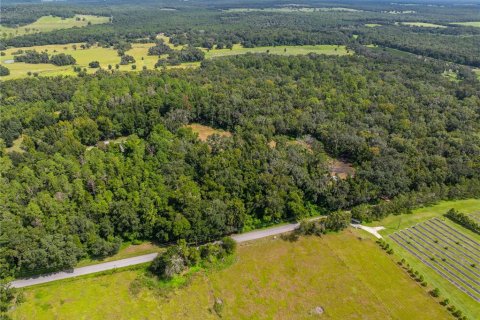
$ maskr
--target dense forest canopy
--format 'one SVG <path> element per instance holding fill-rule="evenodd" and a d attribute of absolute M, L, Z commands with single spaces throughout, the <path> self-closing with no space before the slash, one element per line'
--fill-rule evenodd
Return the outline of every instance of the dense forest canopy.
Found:
<path fill-rule="evenodd" d="M 423 201 L 479 195 L 480 147 L 479 143 L 480 87 L 478 80 L 466 69 L 462 81 L 452 82 L 441 75 L 445 66 L 406 57 L 393 57 L 383 52 L 369 51 L 362 56 L 348 57 L 305 56 L 289 57 L 252 54 L 203 62 L 198 70 L 146 71 L 137 74 L 101 72 L 93 76 L 16 80 L 3 83 L 0 118 L 1 134 L 4 145 L 1 149 L 1 260 L 3 274 L 36 272 L 73 266 L 82 256 L 107 256 L 117 250 L 122 240 L 149 239 L 165 243 L 183 238 L 194 244 L 277 221 L 296 219 L 332 210 L 354 208 L 354 216 L 369 220 L 387 214 L 390 205 L 402 200 L 402 211 Z M 197 122 L 231 131 L 232 137 L 213 136 L 203 143 L 184 125 Z M 352 162 L 356 168 L 356 175 L 345 180 L 333 179 L 329 174 L 330 157 Z M 21 133 L 23 142 L 21 151 L 5 150 Z M 290 143 L 292 138 L 302 139 L 309 145 Z M 117 137 L 128 137 L 127 141 L 115 142 Z M 94 146 L 105 139 L 112 142 Z M 386 204 L 380 199 L 394 199 Z"/>
<path fill-rule="evenodd" d="M 480 66 L 480 28 L 449 23 L 478 20 L 478 5 L 429 5 L 420 3 L 411 10 L 400 3 L 345 1 L 340 7 L 355 10 L 337 10 L 337 2 L 308 1 L 305 8 L 325 8 L 315 11 L 290 9 L 288 1 L 242 2 L 227 0 L 215 2 L 203 1 L 149 2 L 133 7 L 130 1 L 84 2 L 8 5 L 1 8 L 3 26 L 24 26 L 47 14 L 61 17 L 88 14 L 110 17 L 110 23 L 24 35 L 1 35 L 0 49 L 38 45 L 83 43 L 84 48 L 95 44 L 116 49 L 123 64 L 137 63 L 127 52 L 134 43 L 154 43 L 148 55 L 159 56 L 158 69 L 131 73 L 100 69 L 94 74 L 78 73 L 81 77 L 34 78 L 1 82 L 0 107 L 0 277 L 32 274 L 72 267 L 83 257 L 104 257 L 117 252 L 123 241 L 150 240 L 165 244 L 182 239 L 197 244 L 219 239 L 223 236 L 287 220 L 292 220 L 349 209 L 355 219 L 369 221 L 443 199 L 480 196 L 480 83 L 472 68 Z M 269 54 L 253 54 L 203 60 L 207 49 L 220 48 L 315 44 L 347 45 L 356 55 L 330 57 L 312 54 L 305 56 L 277 56 Z M 26 49 L 14 57 L 15 62 L 76 64 L 74 57 L 64 54 L 51 55 Z M 231 133 L 212 136 L 202 142 L 187 125 L 197 123 Z M 332 174 L 332 163 L 336 161 L 352 167 L 352 173 L 344 179 Z M 197 69 L 167 69 L 166 64 L 176 65 L 184 62 L 197 62 Z M 438 28 L 401 25 L 401 21 L 439 24 Z M 169 45 L 156 38 L 160 32 L 169 37 Z M 92 69 L 99 64 L 95 56 L 89 62 Z M 246 7 L 252 9 L 288 9 L 241 11 Z M 183 49 L 172 50 L 172 43 Z"/>

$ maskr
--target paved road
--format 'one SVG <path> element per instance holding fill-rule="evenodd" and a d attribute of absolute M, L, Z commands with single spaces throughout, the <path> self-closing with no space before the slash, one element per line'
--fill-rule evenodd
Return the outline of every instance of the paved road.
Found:
<path fill-rule="evenodd" d="M 239 243 L 254 240 L 271 236 L 285 233 L 290 232 L 299 227 L 299 223 L 292 223 L 294 224 L 281 225 L 281 226 L 258 230 L 237 235 L 233 235 L 232 238 Z"/>
<path fill-rule="evenodd" d="M 155 253 L 114 261 L 74 269 L 70 271 L 66 271 L 32 277 L 30 278 L 19 279 L 11 283 L 12 286 L 18 288 L 30 286 L 49 282 L 99 272 L 124 267 L 130 266 L 153 261 L 157 254 Z M 295 230 L 299 226 L 298 222 L 297 223 L 289 224 L 245 233 L 231 236 L 233 239 L 239 243 L 258 239 L 288 232 Z"/>
<path fill-rule="evenodd" d="M 65 271 L 49 274 L 16 280 L 11 283 L 12 287 L 20 288 L 49 282 L 94 273 L 113 269 L 135 265 L 152 261 L 157 256 L 157 252 L 152 254 L 150 254 L 119 260 L 93 265 L 74 269 L 70 271 Z"/>

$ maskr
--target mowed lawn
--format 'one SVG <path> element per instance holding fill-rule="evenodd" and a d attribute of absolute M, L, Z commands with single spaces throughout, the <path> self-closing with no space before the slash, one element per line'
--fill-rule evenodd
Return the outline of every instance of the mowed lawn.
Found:
<path fill-rule="evenodd" d="M 278 239 L 266 239 L 241 245 L 238 250 L 236 261 L 230 266 L 219 271 L 201 271 L 195 274 L 187 286 L 166 293 L 144 288 L 134 295 L 129 289 L 130 285 L 144 270 L 117 271 L 111 274 L 68 280 L 25 289 L 26 301 L 10 313 L 15 319 L 219 319 L 213 308 L 215 299 L 221 299 L 223 307 L 221 314 L 224 319 L 366 319 L 451 319 L 445 310 L 420 286 L 415 282 L 366 234 L 361 231 L 349 229 L 339 234 L 331 234 L 321 238 L 305 237 L 293 242 Z M 316 307 L 322 307 L 325 312 L 320 316 L 313 313 Z"/>
<path fill-rule="evenodd" d="M 114 68 L 120 61 L 117 51 L 112 48 L 104 48 L 96 45 L 86 49 L 81 49 L 82 42 L 77 44 L 56 45 L 49 45 L 20 48 L 23 50 L 34 50 L 41 52 L 48 50 L 48 54 L 56 54 L 63 53 L 71 55 L 76 59 L 76 65 L 87 69 L 87 73 L 94 73 L 98 68 L 89 68 L 88 64 L 93 61 L 99 61 L 101 67 L 106 70 L 110 64 Z M 353 54 L 347 50 L 345 46 L 324 45 L 308 46 L 289 46 L 245 48 L 239 45 L 235 45 L 232 50 L 228 49 L 213 49 L 209 51 L 205 50 L 207 59 L 225 56 L 244 54 L 248 52 L 259 53 L 266 53 L 268 50 L 271 54 L 292 55 L 299 55 L 312 53 L 331 55 L 338 55 Z M 73 66 L 56 66 L 52 64 L 43 64 L 11 63 L 15 56 L 11 54 L 19 49 L 19 48 L 11 48 L 3 52 L 7 55 L 0 57 L 0 63 L 10 69 L 10 76 L 5 76 L 0 78 L 2 80 L 14 79 L 28 77 L 28 72 L 32 73 L 36 72 L 41 76 L 74 75 Z M 156 44 L 152 43 L 137 43 L 132 45 L 132 49 L 128 50 L 126 54 L 131 55 L 135 58 L 136 72 L 141 71 L 145 67 L 150 70 L 153 69 L 158 60 L 158 56 L 148 56 L 148 49 Z M 185 63 L 178 66 L 167 67 L 169 68 L 176 67 L 198 67 L 200 63 Z M 132 71 L 132 64 L 119 66 L 119 71 Z M 181 50 L 181 46 L 175 47 L 171 46 L 176 50 Z M 168 38 L 164 36 L 162 38 L 168 42 Z M 72 48 L 75 45 L 76 49 Z"/>
<path fill-rule="evenodd" d="M 52 16 L 43 16 L 36 21 L 27 25 L 15 28 L 0 26 L 0 38 L 8 38 L 14 36 L 18 36 L 27 34 L 31 34 L 39 32 L 47 32 L 60 29 L 66 29 L 76 27 L 84 27 L 89 24 L 100 24 L 107 23 L 111 20 L 109 17 L 90 15 L 76 15 L 71 18 L 64 18 Z"/>

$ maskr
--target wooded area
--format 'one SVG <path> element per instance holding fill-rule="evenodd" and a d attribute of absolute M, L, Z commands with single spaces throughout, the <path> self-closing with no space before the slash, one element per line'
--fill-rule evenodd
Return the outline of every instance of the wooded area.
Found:
<path fill-rule="evenodd" d="M 478 140 L 480 106 L 479 83 L 471 72 L 462 70 L 463 81 L 453 82 L 442 76 L 444 64 L 428 63 L 408 57 L 399 58 L 371 50 L 360 56 L 330 57 L 316 55 L 289 57 L 255 54 L 203 61 L 198 70 L 144 71 L 138 74 L 102 71 L 93 76 L 14 80 L 2 84 L 0 134 L 5 144 L 1 149 L 0 195 L 2 220 L 0 256 L 2 275 L 35 273 L 71 267 L 85 255 L 100 257 L 115 253 L 122 240 L 149 239 L 163 243 L 182 239 L 199 244 L 231 233 L 285 220 L 298 219 L 330 211 L 353 208 L 354 217 L 369 220 L 394 212 L 405 212 L 416 206 L 445 198 L 460 198 L 480 195 L 480 151 Z M 203 143 L 184 125 L 196 122 L 233 132 L 233 136 L 213 136 Z M 355 178 L 333 179 L 329 173 L 330 156 L 355 164 Z M 20 152 L 4 149 L 21 136 L 23 140 Z M 291 138 L 303 139 L 308 145 L 290 143 Z M 114 143 L 114 138 L 129 136 L 125 142 Z M 97 146 L 98 141 L 113 141 Z"/>

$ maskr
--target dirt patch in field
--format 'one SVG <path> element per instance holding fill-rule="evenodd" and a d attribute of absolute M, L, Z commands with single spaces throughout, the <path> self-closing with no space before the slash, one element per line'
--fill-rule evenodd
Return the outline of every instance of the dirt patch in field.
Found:
<path fill-rule="evenodd" d="M 232 135 L 230 132 L 213 128 L 208 126 L 206 126 L 199 124 L 191 124 L 186 126 L 186 127 L 191 128 L 193 132 L 197 133 L 198 135 L 199 140 L 203 141 L 203 142 L 207 141 L 208 137 L 209 137 L 214 134 L 217 134 L 223 137 L 231 137 Z"/>
<path fill-rule="evenodd" d="M 329 168 L 331 177 L 336 177 L 343 180 L 347 178 L 349 176 L 354 177 L 355 175 L 355 168 L 349 163 L 345 161 L 337 159 L 332 159 L 330 162 Z"/>

